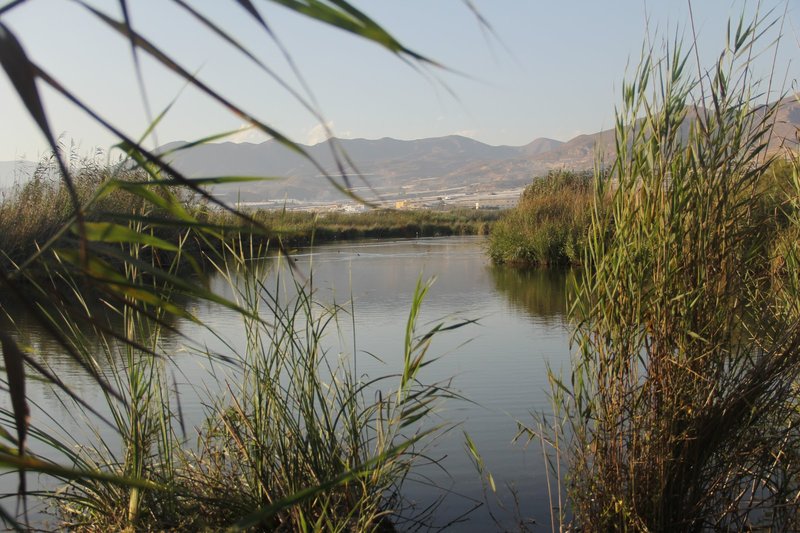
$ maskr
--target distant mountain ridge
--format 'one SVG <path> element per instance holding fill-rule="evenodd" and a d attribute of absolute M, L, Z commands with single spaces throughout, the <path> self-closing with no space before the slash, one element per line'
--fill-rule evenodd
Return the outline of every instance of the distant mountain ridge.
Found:
<path fill-rule="evenodd" d="M 333 188 L 325 184 L 322 169 L 330 175 L 339 176 L 343 170 L 350 176 L 350 186 L 361 188 L 361 195 L 369 192 L 378 196 L 403 196 L 468 187 L 487 191 L 500 185 L 513 186 L 527 183 L 533 174 L 544 169 L 526 154 L 526 147 L 492 146 L 466 137 L 454 136 L 406 141 L 388 138 L 374 140 L 360 139 L 335 139 L 311 146 L 300 145 L 319 166 L 314 164 L 276 141 L 270 140 L 260 144 L 240 144 L 228 143 L 208 144 L 172 153 L 169 158 L 177 169 L 192 177 L 230 175 L 282 177 L 275 181 L 232 186 L 218 186 L 214 192 L 231 198 L 233 194 L 247 201 L 264 201 L 270 199 L 292 198 L 300 200 L 331 200 L 342 196 Z M 354 165 L 340 168 L 333 153 L 345 154 Z M 179 147 L 182 143 L 171 143 L 160 150 L 165 153 Z M 559 142 L 547 139 L 544 146 L 554 146 Z M 366 183 L 359 179 L 359 175 L 365 177 Z"/>
<path fill-rule="evenodd" d="M 538 138 L 530 143 L 522 147 L 525 154 L 529 156 L 535 156 L 558 149 L 561 146 L 565 144 L 563 141 L 547 138 Z"/>
<path fill-rule="evenodd" d="M 159 151 L 166 154 L 176 169 L 191 177 L 230 176 L 262 176 L 276 179 L 244 184 L 214 186 L 212 192 L 231 201 L 260 202 L 294 199 L 301 201 L 337 201 L 343 196 L 325 181 L 322 170 L 343 185 L 354 187 L 359 195 L 368 199 L 384 198 L 397 200 L 436 193 L 447 194 L 461 192 L 487 193 L 524 186 L 534 177 L 555 168 L 579 170 L 591 169 L 599 153 L 609 161 L 614 155 L 614 130 L 605 130 L 594 134 L 578 136 L 565 142 L 547 138 L 539 138 L 523 146 L 493 146 L 459 135 L 413 140 L 400 140 L 387 137 L 379 139 L 336 139 L 309 146 L 300 145 L 316 164 L 272 139 L 259 144 L 226 142 L 201 145 L 184 150 L 172 151 L 187 143 L 175 142 L 162 146 Z M 770 147 L 775 150 L 785 142 L 797 148 L 800 105 L 794 96 L 780 102 Z M 0 162 L 0 188 L 7 180 L 2 177 L 11 164 Z M 344 171 L 349 176 L 347 184 L 339 175 Z M 338 164 L 333 153 L 340 155 Z"/>
<path fill-rule="evenodd" d="M 356 187 L 359 194 L 375 193 L 378 197 L 401 199 L 437 192 L 490 192 L 524 186 L 534 177 L 555 168 L 585 170 L 593 168 L 598 153 L 610 161 L 614 156 L 614 130 L 610 129 L 593 134 L 577 136 L 565 142 L 547 138 L 539 138 L 524 146 L 491 146 L 476 140 L 456 135 L 415 140 L 379 139 L 338 139 L 303 148 L 328 173 L 335 176 L 341 173 L 332 156 L 334 149 L 345 152 L 368 184 L 369 188 L 354 176 L 353 168 L 344 169 L 351 177 L 350 186 Z M 331 200 L 342 197 L 331 187 L 323 184 L 320 170 L 297 154 L 273 140 L 255 145 L 226 143 L 205 145 L 174 153 L 175 167 L 191 176 L 240 175 L 281 176 L 280 180 L 237 187 L 218 187 L 214 192 L 232 199 L 234 194 L 243 200 L 255 202 L 288 198 L 303 200 Z M 800 105 L 794 96 L 780 102 L 770 148 L 777 149 L 785 142 L 796 148 L 800 119 Z M 165 151 L 180 145 L 173 144 L 162 147 Z"/>

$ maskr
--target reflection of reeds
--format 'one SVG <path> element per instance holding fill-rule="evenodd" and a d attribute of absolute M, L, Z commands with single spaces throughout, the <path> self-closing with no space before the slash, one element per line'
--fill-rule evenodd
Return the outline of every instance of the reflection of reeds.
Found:
<path fill-rule="evenodd" d="M 616 142 L 618 157 L 607 176 L 597 177 L 597 197 L 611 196 L 604 209 L 593 210 L 588 242 L 589 265 L 582 273 L 572 314 L 578 325 L 576 337 L 579 350 L 569 385 L 553 377 L 555 395 L 569 430 L 560 450 L 570 463 L 569 492 L 575 519 L 583 530 L 689 531 L 750 529 L 762 521 L 769 530 L 796 530 L 800 500 L 798 412 L 795 396 L 800 369 L 800 330 L 797 315 L 787 306 L 775 304 L 776 289 L 787 291 L 782 300 L 796 302 L 800 295 L 791 283 L 774 284 L 777 278 L 770 269 L 775 231 L 788 218 L 768 207 L 782 204 L 766 198 L 770 159 L 764 154 L 775 107 L 758 105 L 753 101 L 750 58 L 763 22 L 732 28 L 728 45 L 707 78 L 692 81 L 679 45 L 671 46 L 667 58 L 646 57 L 632 81 L 623 85 L 623 105 L 617 119 Z M 689 101 L 694 103 L 687 133 L 683 127 Z"/>
<path fill-rule="evenodd" d="M 567 292 L 573 284 L 570 280 L 574 277 L 573 272 L 550 268 L 520 269 L 513 269 L 500 266 L 490 266 L 490 271 L 497 291 L 505 295 L 511 303 L 532 317 L 543 318 L 550 320 L 561 319 L 565 316 L 567 307 Z"/>

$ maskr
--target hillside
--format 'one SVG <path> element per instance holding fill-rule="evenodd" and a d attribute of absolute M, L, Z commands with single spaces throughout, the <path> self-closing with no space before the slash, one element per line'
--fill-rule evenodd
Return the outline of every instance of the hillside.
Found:
<path fill-rule="evenodd" d="M 439 192 L 446 194 L 461 192 L 488 192 L 514 188 L 528 183 L 533 176 L 542 174 L 553 168 L 580 170 L 592 168 L 598 153 L 607 160 L 614 159 L 614 130 L 606 130 L 590 135 L 580 135 L 566 142 L 541 137 L 524 146 L 491 146 L 466 137 L 454 136 L 406 141 L 389 138 L 375 140 L 357 139 L 339 139 L 304 148 L 329 175 L 338 176 L 344 171 L 352 178 L 350 184 L 361 194 L 368 198 L 403 199 Z M 241 175 L 280 176 L 281 180 L 250 185 L 242 188 L 220 187 L 215 192 L 231 199 L 240 194 L 242 199 L 254 202 L 286 198 L 302 200 L 329 200 L 341 197 L 333 188 L 324 184 L 321 171 L 309 162 L 274 141 L 268 141 L 257 145 L 226 143 L 202 146 L 174 154 L 174 162 L 177 168 L 192 176 Z M 770 141 L 770 150 L 778 150 L 782 145 L 797 146 L 797 132 L 800 125 L 800 104 L 794 96 L 782 100 L 776 119 L 775 131 Z M 356 177 L 355 169 L 347 165 L 340 169 L 334 162 L 333 153 L 346 153 L 369 187 Z"/>
<path fill-rule="evenodd" d="M 327 183 L 323 174 L 333 175 L 339 184 L 352 187 L 358 195 L 368 199 L 400 200 L 440 194 L 491 193 L 523 186 L 534 176 L 544 174 L 551 168 L 591 169 L 598 154 L 609 160 L 613 158 L 614 131 L 606 130 L 590 135 L 580 135 L 565 142 L 547 138 L 539 138 L 524 146 L 493 146 L 462 136 L 450 136 L 415 140 L 381 139 L 336 139 L 303 148 L 314 162 L 273 140 L 260 143 L 212 143 L 172 152 L 184 143 L 171 143 L 160 148 L 177 169 L 191 177 L 230 176 L 260 176 L 274 179 L 242 185 L 218 185 L 212 191 L 230 201 L 257 202 L 294 200 L 301 201 L 338 201 L 343 196 Z M 777 150 L 784 144 L 796 148 L 800 123 L 800 104 L 794 96 L 782 101 L 777 115 L 774 133 L 770 141 L 770 150 Z M 0 163 L 0 187 L 7 186 L 15 172 L 30 168 L 30 163 Z"/>

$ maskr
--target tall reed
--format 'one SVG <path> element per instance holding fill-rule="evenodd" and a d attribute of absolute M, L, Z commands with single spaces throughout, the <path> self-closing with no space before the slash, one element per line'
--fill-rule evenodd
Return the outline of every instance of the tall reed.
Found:
<path fill-rule="evenodd" d="M 416 332 L 416 319 L 429 284 L 418 283 L 409 316 L 402 367 L 397 375 L 369 378 L 364 383 L 356 372 L 354 355 L 329 352 L 323 346 L 345 309 L 316 303 L 310 287 L 290 274 L 288 282 L 278 275 L 275 286 L 265 286 L 266 273 L 248 261 L 242 251 L 230 248 L 231 255 L 220 269 L 236 292 L 236 300 L 254 316 L 273 316 L 272 323 L 245 317 L 241 381 L 225 386 L 232 394 L 210 411 L 197 451 L 182 460 L 192 467 L 185 470 L 185 482 L 201 504 L 197 513 L 213 525 L 241 521 L 257 508 L 269 506 L 308 487 L 325 485 L 336 479 L 343 480 L 312 498 L 302 500 L 269 518 L 262 525 L 268 529 L 343 531 L 391 531 L 391 518 L 402 518 L 407 511 L 402 505 L 400 487 L 429 437 L 438 429 L 425 419 L 438 402 L 450 395 L 445 384 L 423 384 L 418 372 L 431 361 L 426 353 L 440 325 L 420 336 Z"/>
<path fill-rule="evenodd" d="M 607 175 L 598 175 L 586 257 L 572 309 L 578 348 L 570 384 L 552 377 L 562 416 L 561 452 L 569 462 L 568 489 L 576 526 L 588 531 L 658 531 L 744 530 L 761 524 L 772 530 L 794 530 L 800 508 L 796 387 L 800 373 L 800 326 L 795 309 L 799 297 L 792 270 L 776 276 L 772 271 L 775 235 L 786 217 L 772 208 L 782 203 L 767 200 L 770 158 L 765 152 L 776 107 L 759 103 L 750 63 L 765 22 L 758 20 L 729 27 L 729 42 L 708 75 L 696 80 L 689 72 L 689 56 L 674 42 L 663 58 L 648 52 L 631 81 L 623 85 L 623 102 L 616 121 L 616 159 Z M 793 204 L 800 191 L 786 184 Z M 775 305 L 777 295 L 794 305 Z M 794 259 L 793 244 L 786 260 L 788 266 Z"/>
<path fill-rule="evenodd" d="M 166 367 L 163 327 L 171 328 L 165 309 L 170 299 L 170 287 L 161 284 L 141 269 L 146 264 L 141 244 L 134 243 L 129 246 L 120 245 L 133 261 L 121 265 L 116 284 L 141 288 L 148 287 L 162 298 L 151 306 L 125 296 L 95 300 L 97 295 L 82 279 L 72 277 L 68 268 L 46 265 L 47 278 L 29 278 L 30 294 L 43 310 L 47 327 L 68 343 L 83 367 L 107 383 L 104 405 L 73 404 L 72 410 L 79 413 L 73 421 L 92 429 L 75 436 L 45 430 L 43 425 L 34 428 L 33 440 L 46 444 L 44 453 L 34 457 L 48 463 L 61 456 L 68 460 L 74 470 L 53 473 L 57 484 L 50 480 L 40 495 L 55 506 L 60 527 L 83 531 L 132 530 L 174 528 L 186 521 L 185 508 L 175 496 L 176 461 L 179 443 L 173 424 L 178 415 L 172 408 Z M 141 222 L 131 222 L 131 230 L 146 236 L 153 230 Z M 178 268 L 178 255 L 165 269 L 170 272 Z M 145 215 L 146 206 L 141 205 L 138 214 Z M 52 347 L 51 357 L 59 351 L 57 345 Z"/>

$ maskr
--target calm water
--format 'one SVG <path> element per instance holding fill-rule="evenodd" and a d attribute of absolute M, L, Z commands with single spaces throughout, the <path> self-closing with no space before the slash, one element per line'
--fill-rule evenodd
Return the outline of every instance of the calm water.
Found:
<path fill-rule="evenodd" d="M 358 374 L 374 377 L 392 372 L 401 365 L 406 321 L 417 278 L 437 278 L 424 303 L 419 329 L 442 320 L 476 319 L 478 323 L 436 337 L 431 353 L 442 357 L 422 371 L 421 381 L 430 382 L 453 378 L 452 387 L 471 401 L 452 401 L 440 407 L 438 416 L 458 427 L 437 441 L 430 453 L 444 467 L 422 467 L 405 487 L 405 496 L 423 508 L 442 494 L 448 494 L 436 514 L 436 525 L 444 525 L 477 507 L 452 529 L 459 531 L 517 530 L 520 521 L 533 531 L 549 530 L 549 506 L 542 453 L 538 444 L 513 443 L 518 423 L 533 424 L 533 413 L 548 411 L 547 365 L 556 370 L 569 367 L 569 329 L 565 319 L 565 274 L 545 271 L 519 271 L 491 266 L 484 252 L 485 241 L 480 238 L 445 238 L 396 241 L 334 244 L 296 253 L 301 272 L 312 272 L 316 299 L 324 303 L 336 302 L 354 310 L 353 320 L 347 315 L 324 339 L 332 353 L 356 353 Z M 220 387 L 218 379 L 231 370 L 192 353 L 190 340 L 222 355 L 233 354 L 244 346 L 241 318 L 232 312 L 204 303 L 190 303 L 192 310 L 218 333 L 219 337 L 188 321 L 178 321 L 175 326 L 186 338 L 176 335 L 167 341 L 175 361 L 172 370 L 189 428 L 201 421 L 202 403 Z M 31 394 L 40 409 L 34 411 L 34 422 L 47 426 L 45 412 L 64 425 L 64 430 L 79 439 L 85 424 L 71 421 L 72 406 L 47 387 L 33 383 Z M 105 400 L 91 381 L 70 361 L 51 357 L 49 364 L 91 403 L 102 409 Z M 465 450 L 463 432 L 470 434 L 497 484 L 497 495 L 484 486 Z M 23 339 L 43 354 L 49 349 L 32 322 L 17 320 Z M 277 259 L 266 287 L 285 287 L 289 274 Z M 226 280 L 212 279 L 212 288 L 219 293 L 230 294 Z M 113 447 L 114 437 L 101 430 Z"/>

